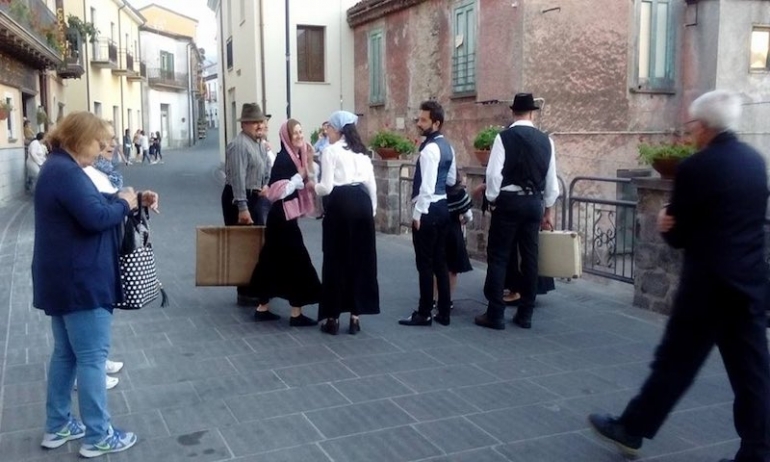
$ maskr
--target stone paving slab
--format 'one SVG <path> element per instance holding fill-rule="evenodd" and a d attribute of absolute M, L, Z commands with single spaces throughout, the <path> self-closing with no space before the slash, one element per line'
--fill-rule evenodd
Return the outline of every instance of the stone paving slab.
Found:
<path fill-rule="evenodd" d="M 557 290 L 539 299 L 533 329 L 526 331 L 509 324 L 505 331 L 491 331 L 473 326 L 473 317 L 484 309 L 484 265 L 477 263 L 473 272 L 460 276 L 451 327 L 407 328 L 395 323 L 417 307 L 417 279 L 410 240 L 402 236 L 378 236 L 379 275 L 382 314 L 362 318 L 362 333 L 349 337 L 346 317 L 339 336 L 331 337 L 314 328 L 289 327 L 287 302 L 275 301 L 272 307 L 283 319 L 270 323 L 254 323 L 250 309 L 236 306 L 234 288 L 195 288 L 195 226 L 220 224 L 217 140 L 211 138 L 198 148 L 165 152 L 166 164 L 126 168 L 126 184 L 159 191 L 162 213 L 152 218 L 160 276 L 170 296 L 170 306 L 114 313 L 112 359 L 126 361 L 119 386 L 107 393 L 115 425 L 138 432 L 139 441 L 134 449 L 104 458 L 110 461 L 232 461 L 249 462 L 338 461 L 528 462 L 553 461 L 620 462 L 623 458 L 593 437 L 585 422 L 586 413 L 600 411 L 619 412 L 643 380 L 666 318 L 631 307 L 632 291 L 629 285 L 593 279 L 557 283 Z M 21 199 L 0 209 L 0 461 L 76 461 L 78 445 L 72 442 L 52 452 L 39 449 L 44 414 L 46 367 L 51 348 L 50 321 L 31 305 L 30 263 L 32 254 L 34 217 L 31 201 Z M 655 440 L 646 442 L 640 460 L 675 462 L 712 460 L 732 456 L 738 445 L 731 415 L 732 394 L 718 355 L 713 353 L 691 390 L 680 403 Z M 300 223 L 316 268 L 321 268 L 321 222 L 308 218 Z M 306 314 L 316 316 L 316 307 L 307 307 Z"/>

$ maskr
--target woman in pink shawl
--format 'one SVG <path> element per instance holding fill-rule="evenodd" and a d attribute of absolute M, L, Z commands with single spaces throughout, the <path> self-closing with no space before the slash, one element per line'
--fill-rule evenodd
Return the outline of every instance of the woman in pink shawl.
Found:
<path fill-rule="evenodd" d="M 296 120 L 290 119 L 280 127 L 281 150 L 277 155 L 272 169 L 267 194 L 272 204 L 267 218 L 264 243 L 257 266 L 252 275 L 251 286 L 259 299 L 259 304 L 254 315 L 256 321 L 273 321 L 281 317 L 269 311 L 269 300 L 276 297 L 286 299 L 291 307 L 290 326 L 313 326 L 318 322 L 302 314 L 302 306 L 319 303 L 321 284 L 304 243 L 297 219 L 314 212 L 314 185 L 312 179 L 312 161 L 302 134 L 302 127 Z"/>

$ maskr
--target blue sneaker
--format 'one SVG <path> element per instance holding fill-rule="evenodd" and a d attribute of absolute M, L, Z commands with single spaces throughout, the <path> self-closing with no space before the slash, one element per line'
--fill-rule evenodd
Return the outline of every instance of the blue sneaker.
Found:
<path fill-rule="evenodd" d="M 124 432 L 110 427 L 109 434 L 96 444 L 83 444 L 78 452 L 82 457 L 89 458 L 97 457 L 107 454 L 121 452 L 131 448 L 137 442 L 137 438 L 135 434 L 131 432 Z"/>
<path fill-rule="evenodd" d="M 48 449 L 54 449 L 60 447 L 69 441 L 79 439 L 85 436 L 86 427 L 81 423 L 73 418 L 60 430 L 55 433 L 45 433 L 42 441 L 41 446 Z"/>

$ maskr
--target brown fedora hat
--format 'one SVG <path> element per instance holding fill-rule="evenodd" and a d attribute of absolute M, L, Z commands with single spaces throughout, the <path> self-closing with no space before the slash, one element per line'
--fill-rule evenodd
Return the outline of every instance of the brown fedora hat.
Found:
<path fill-rule="evenodd" d="M 266 120 L 266 118 L 262 111 L 261 107 L 256 103 L 244 103 L 242 107 L 241 117 L 236 121 L 241 122 L 257 122 Z"/>
<path fill-rule="evenodd" d="M 510 107 L 513 111 L 518 112 L 526 112 L 533 111 L 541 109 L 535 104 L 533 96 L 531 93 L 519 93 L 515 95 L 513 103 Z"/>

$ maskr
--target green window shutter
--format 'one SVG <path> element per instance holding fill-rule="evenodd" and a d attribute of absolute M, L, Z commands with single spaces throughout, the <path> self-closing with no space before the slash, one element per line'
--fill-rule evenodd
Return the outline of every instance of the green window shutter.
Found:
<path fill-rule="evenodd" d="M 454 93 L 464 93 L 476 91 L 476 32 L 475 1 L 462 3 L 454 9 L 454 29 L 452 75 L 453 89 Z"/>
<path fill-rule="evenodd" d="M 369 82 L 370 86 L 369 97 L 370 103 L 375 104 L 384 103 L 385 99 L 384 83 L 383 54 L 383 36 L 382 31 L 377 31 L 370 34 L 369 39 L 368 55 L 369 61 Z"/>

